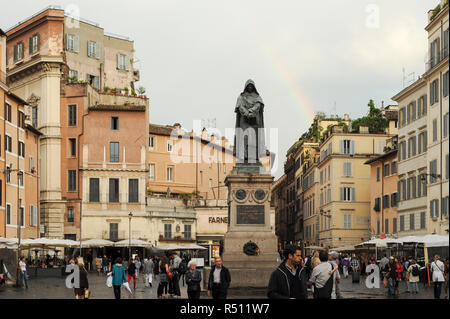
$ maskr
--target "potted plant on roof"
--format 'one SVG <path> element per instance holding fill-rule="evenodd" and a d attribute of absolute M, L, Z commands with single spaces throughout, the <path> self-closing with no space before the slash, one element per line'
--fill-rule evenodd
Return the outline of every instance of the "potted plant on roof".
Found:
<path fill-rule="evenodd" d="M 127 87 L 124 88 L 125 94 L 127 96 L 128 96 L 129 90 L 129 88 Z"/>
<path fill-rule="evenodd" d="M 132 96 L 136 96 L 137 95 L 135 89 L 133 88 L 131 88 L 131 94 Z"/>
<path fill-rule="evenodd" d="M 110 88 L 106 86 L 105 86 L 103 91 L 106 93 L 108 93 L 110 90 Z"/>
<path fill-rule="evenodd" d="M 140 95 L 138 96 L 141 98 L 143 98 L 144 93 L 145 95 L 146 90 L 145 88 L 141 86 L 141 87 L 138 88 L 138 91 Z"/>
<path fill-rule="evenodd" d="M 117 94 L 117 90 L 118 89 L 114 88 L 112 90 L 111 88 L 111 93 L 115 95 Z"/>

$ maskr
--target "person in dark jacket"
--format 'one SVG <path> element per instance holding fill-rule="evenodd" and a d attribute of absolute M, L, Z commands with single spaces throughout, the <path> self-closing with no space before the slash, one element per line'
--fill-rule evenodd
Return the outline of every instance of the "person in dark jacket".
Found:
<path fill-rule="evenodd" d="M 127 282 L 130 282 L 131 280 L 132 277 L 133 279 L 134 289 L 136 289 L 136 268 L 135 264 L 133 260 L 131 260 L 129 261 L 128 270 L 128 278 Z"/>
<path fill-rule="evenodd" d="M 200 299 L 200 295 L 201 289 L 200 285 L 202 278 L 201 273 L 200 271 L 196 269 L 196 265 L 195 261 L 190 261 L 188 267 L 189 269 L 185 272 L 186 279 L 188 298 L 189 299 Z"/>
<path fill-rule="evenodd" d="M 212 292 L 213 299 L 227 299 L 227 292 L 231 282 L 231 276 L 229 271 L 224 265 L 223 267 L 222 261 L 220 257 L 215 257 L 215 265 L 211 269 L 209 276 L 208 285 L 208 289 L 207 293 L 210 297 Z"/>
<path fill-rule="evenodd" d="M 397 280 L 397 265 L 393 256 L 392 255 L 389 259 L 389 263 L 385 266 L 384 272 L 387 274 L 385 275 L 388 280 L 388 295 L 390 299 L 394 299 L 396 295 L 395 296 L 395 291 Z"/>
<path fill-rule="evenodd" d="M 279 266 L 271 275 L 269 282 L 267 294 L 270 299 L 307 299 L 307 289 L 308 275 L 301 256 L 301 249 L 297 246 L 291 245 L 287 245 L 283 253 L 284 257 L 284 261 Z"/>

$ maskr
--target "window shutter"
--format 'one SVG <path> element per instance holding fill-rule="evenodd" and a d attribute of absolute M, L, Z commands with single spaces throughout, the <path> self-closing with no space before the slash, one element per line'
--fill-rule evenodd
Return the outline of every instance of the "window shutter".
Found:
<path fill-rule="evenodd" d="M 30 37 L 29 40 L 29 54 L 31 55 L 33 52 L 33 37 Z"/>
<path fill-rule="evenodd" d="M 427 113 L 427 94 L 424 95 L 423 106 L 423 114 L 426 115 Z"/>
<path fill-rule="evenodd" d="M 353 203 L 356 199 L 355 198 L 355 189 L 353 186 L 351 189 L 351 200 Z"/>
<path fill-rule="evenodd" d="M 95 55 L 97 59 L 100 59 L 101 55 L 101 43 L 97 42 L 96 45 L 96 53 Z"/>
<path fill-rule="evenodd" d="M 14 47 L 14 61 L 17 61 L 18 59 L 18 47 L 16 44 Z"/>
<path fill-rule="evenodd" d="M 354 140 L 351 140 L 350 143 L 350 154 L 353 155 L 355 154 L 355 144 Z"/>
<path fill-rule="evenodd" d="M 340 140 L 340 154 L 344 154 L 344 140 Z"/>
<path fill-rule="evenodd" d="M 121 65 L 120 63 L 120 59 L 121 55 L 119 54 L 117 54 L 117 69 L 120 69 Z"/>
<path fill-rule="evenodd" d="M 412 119 L 415 120 L 416 120 L 416 101 L 414 101 L 412 105 Z"/>
<path fill-rule="evenodd" d="M 340 189 L 340 200 L 343 201 L 344 199 L 344 189 L 342 186 Z"/>
<path fill-rule="evenodd" d="M 75 36 L 77 35 L 73 36 L 73 51 L 78 53 L 79 51 L 79 36 Z"/>
<path fill-rule="evenodd" d="M 130 69 L 130 63 L 131 65 L 130 57 L 128 56 L 125 57 L 126 66 L 126 70 L 129 71 Z"/>
<path fill-rule="evenodd" d="M 423 133 L 421 133 L 420 135 L 419 133 L 418 146 L 418 154 L 422 153 L 422 145 Z"/>

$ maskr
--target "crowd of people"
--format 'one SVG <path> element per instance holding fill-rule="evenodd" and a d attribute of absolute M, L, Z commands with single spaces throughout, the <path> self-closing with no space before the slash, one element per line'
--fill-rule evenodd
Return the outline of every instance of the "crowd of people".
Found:
<path fill-rule="evenodd" d="M 317 251 L 312 255 L 307 255 L 303 260 L 300 248 L 289 244 L 283 251 L 283 261 L 272 274 L 269 282 L 267 294 L 269 298 L 280 299 L 308 299 L 308 288 L 311 290 L 315 299 L 335 299 L 342 298 L 339 288 L 341 280 L 341 274 L 346 279 L 351 274 L 353 283 L 360 282 L 360 276 L 370 275 L 374 271 L 373 267 L 367 267 L 371 264 L 377 265 L 383 285 L 387 290 L 388 298 L 394 299 L 399 297 L 399 283 L 405 280 L 407 287 L 407 293 L 419 294 L 419 283 L 422 282 L 426 285 L 433 283 L 434 289 L 434 298 L 439 300 L 443 286 L 446 298 L 448 298 L 449 262 L 448 258 L 442 263 L 440 256 L 436 256 L 426 264 L 420 265 L 413 257 L 390 257 L 384 256 L 380 261 L 376 261 L 374 257 L 364 258 L 346 255 L 341 256 L 336 252 Z"/>

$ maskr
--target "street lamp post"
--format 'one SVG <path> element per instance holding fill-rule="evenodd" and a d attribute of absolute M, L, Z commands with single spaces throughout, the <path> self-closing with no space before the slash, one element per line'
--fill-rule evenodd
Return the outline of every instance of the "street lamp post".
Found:
<path fill-rule="evenodd" d="M 132 212 L 130 212 L 128 216 L 129 216 L 129 259 L 131 259 L 131 220 L 133 216 Z"/>

